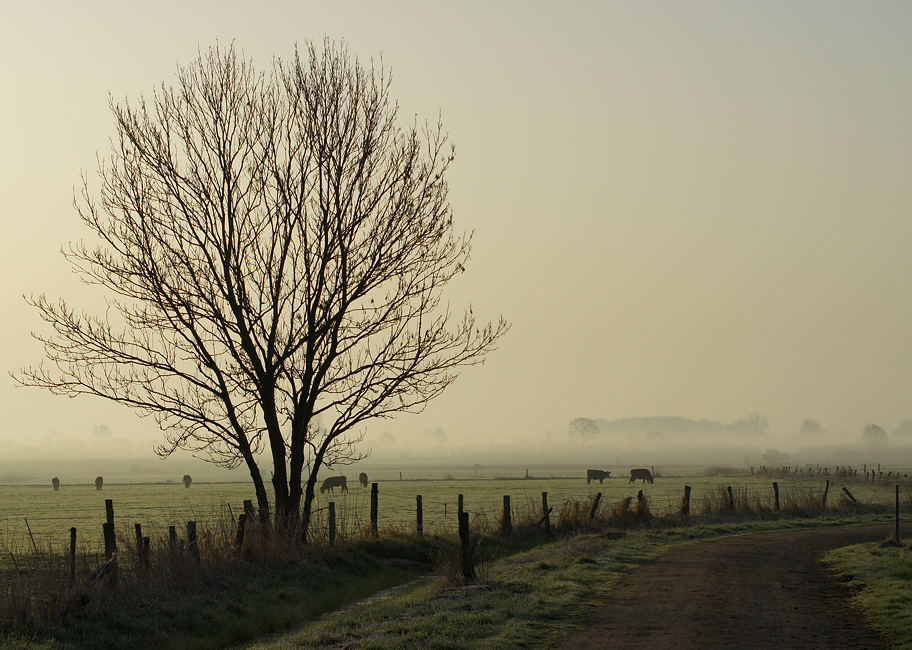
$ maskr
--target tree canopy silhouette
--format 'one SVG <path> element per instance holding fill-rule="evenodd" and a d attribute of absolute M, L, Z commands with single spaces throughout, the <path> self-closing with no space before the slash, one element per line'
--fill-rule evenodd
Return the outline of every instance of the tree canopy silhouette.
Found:
<path fill-rule="evenodd" d="M 268 74 L 259 72 L 232 47 L 204 52 L 189 66 L 177 68 L 177 87 L 160 87 L 150 102 L 110 104 L 118 128 L 109 159 L 99 162 L 100 188 L 96 199 L 85 176 L 76 207 L 83 221 L 100 239 L 99 245 L 72 244 L 63 252 L 83 281 L 106 289 L 110 308 L 101 316 L 90 316 L 42 296 L 26 299 L 54 329 L 54 335 L 37 334 L 51 364 L 21 370 L 16 381 L 67 396 L 90 394 L 114 400 L 154 417 L 164 432 L 161 457 L 183 448 L 225 467 L 247 464 L 261 508 L 269 505 L 258 454 L 268 452 L 277 519 L 301 516 L 306 536 L 319 468 L 356 461 L 365 421 L 421 409 L 455 380 L 459 368 L 481 362 L 510 327 L 503 318 L 479 327 L 470 309 L 457 318 L 441 300 L 441 289 L 466 267 L 472 236 L 455 234 L 445 176 L 455 153 L 440 125 L 397 126 L 398 107 L 389 97 L 389 73 L 351 59 L 344 45 L 325 40 L 321 49 L 311 43 L 289 63 L 276 60 Z"/>

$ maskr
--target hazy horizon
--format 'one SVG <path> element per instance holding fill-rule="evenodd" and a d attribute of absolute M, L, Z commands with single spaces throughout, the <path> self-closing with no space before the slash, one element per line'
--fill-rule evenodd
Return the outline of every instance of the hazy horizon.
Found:
<path fill-rule="evenodd" d="M 586 440 L 564 433 L 547 433 L 513 442 L 466 443 L 459 441 L 426 438 L 421 444 L 401 444 L 393 438 L 359 462 L 322 469 L 321 475 L 346 474 L 352 477 L 366 469 L 374 480 L 394 480 L 404 472 L 406 477 L 439 478 L 460 472 L 463 479 L 470 475 L 522 476 L 521 469 L 589 468 L 610 469 L 619 477 L 635 466 L 685 469 L 689 475 L 720 466 L 734 469 L 795 467 L 882 466 L 886 469 L 912 469 L 912 428 L 889 432 L 886 440 L 870 441 L 846 431 L 805 433 L 798 437 L 746 432 L 735 423 L 656 417 L 601 422 L 602 430 Z M 199 482 L 245 482 L 251 480 L 245 465 L 230 471 L 181 451 L 166 459 L 136 454 L 126 446 L 113 446 L 106 456 L 93 457 L 87 447 L 83 456 L 71 453 L 64 457 L 51 445 L 41 451 L 10 448 L 0 462 L 0 483 L 47 484 L 51 475 L 58 475 L 63 483 L 91 485 L 96 475 L 104 475 L 108 483 L 170 482 L 179 484 L 183 474 L 190 474 Z M 361 444 L 358 449 L 368 452 L 369 446 Z M 268 457 L 260 467 L 269 468 Z M 72 445 L 62 445 L 59 449 L 73 449 Z"/>
<path fill-rule="evenodd" d="M 319 7 L 268 2 L 253 9 L 234 3 L 188 5 L 167 1 L 113 12 L 104 4 L 16 7 L 0 27 L 4 97 L 0 99 L 4 238 L 0 242 L 4 314 L 0 363 L 5 373 L 41 362 L 44 351 L 28 333 L 48 330 L 21 295 L 44 295 L 97 315 L 105 309 L 104 295 L 80 285 L 58 251 L 89 236 L 71 205 L 82 172 L 95 182 L 96 154 L 106 157 L 115 128 L 108 100 L 138 102 L 208 47 L 232 42 L 262 70 L 306 40 L 345 40 L 352 55 L 389 67 L 403 123 L 441 120 L 456 148 L 448 192 L 457 232 L 474 231 L 474 250 L 465 273 L 443 294 L 456 314 L 470 306 L 482 322 L 502 315 L 514 325 L 497 350 L 418 414 L 369 423 L 365 443 L 375 457 L 434 449 L 442 431 L 453 448 L 528 450 L 530 454 L 573 455 L 567 427 L 576 416 L 606 419 L 669 416 L 729 423 L 756 411 L 769 419 L 768 437 L 730 443 L 731 464 L 762 457 L 768 448 L 787 454 L 838 457 L 840 447 L 867 459 L 861 432 L 871 422 L 891 433 L 912 417 L 912 277 L 908 265 L 912 228 L 912 83 L 912 5 L 897 3 L 637 3 L 488 5 L 350 4 Z M 101 399 L 69 399 L 15 386 L 9 377 L 0 386 L 4 418 L 0 439 L 7 461 L 35 456 L 155 459 L 151 449 L 163 439 L 154 422 Z M 651 450 L 643 438 L 606 441 L 609 459 L 719 457 L 718 441 Z M 809 442 L 798 435 L 802 421 L 817 420 L 830 438 Z M 890 437 L 891 460 L 904 463 L 906 444 Z"/>

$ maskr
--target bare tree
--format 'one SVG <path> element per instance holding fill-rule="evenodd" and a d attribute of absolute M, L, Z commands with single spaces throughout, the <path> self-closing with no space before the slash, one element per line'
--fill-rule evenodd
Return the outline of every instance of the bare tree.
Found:
<path fill-rule="evenodd" d="M 580 438 L 582 442 L 586 442 L 596 435 L 599 431 L 598 423 L 592 418 L 578 417 L 570 422 L 568 429 L 569 435 Z"/>
<path fill-rule="evenodd" d="M 427 437 L 438 445 L 446 445 L 449 441 L 449 434 L 442 428 L 438 427 L 434 429 L 428 429 L 424 432 Z"/>
<path fill-rule="evenodd" d="M 765 434 L 769 428 L 769 420 L 758 411 L 754 411 L 745 418 L 741 418 L 735 423 L 737 426 L 753 433 Z"/>
<path fill-rule="evenodd" d="M 16 380 L 64 395 L 90 394 L 108 398 L 155 417 L 166 440 L 156 451 L 164 458 L 180 447 L 222 466 L 248 465 L 260 507 L 269 505 L 257 454 L 269 452 L 277 520 L 301 515 L 306 536 L 319 468 L 349 463 L 364 457 L 356 448 L 367 420 L 420 410 L 455 380 L 459 367 L 480 363 L 510 327 L 504 320 L 478 327 L 470 309 L 458 319 L 441 302 L 441 289 L 465 268 L 472 236 L 454 234 L 445 176 L 454 154 L 440 125 L 397 127 L 397 105 L 390 100 L 388 72 L 350 60 L 346 47 L 326 40 L 320 50 L 312 43 L 289 64 L 276 59 L 269 74 L 260 73 L 232 48 L 212 48 L 187 67 L 177 67 L 177 88 L 162 86 L 149 105 L 110 104 L 119 131 L 109 160 L 99 163 L 100 198 L 94 199 L 86 177 L 76 207 L 83 221 L 100 239 L 100 245 L 72 244 L 64 253 L 84 282 L 102 287 L 113 296 L 103 317 L 88 316 L 44 297 L 27 299 L 56 333 L 38 336 L 53 367 L 24 368 Z"/>

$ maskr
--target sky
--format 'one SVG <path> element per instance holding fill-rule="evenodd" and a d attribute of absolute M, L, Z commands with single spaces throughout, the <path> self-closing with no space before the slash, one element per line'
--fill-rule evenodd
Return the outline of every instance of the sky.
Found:
<path fill-rule="evenodd" d="M 757 410 L 770 420 L 769 435 L 785 443 L 809 417 L 826 430 L 857 437 L 868 422 L 892 431 L 912 416 L 912 38 L 912 4 L 904 2 L 605 2 L 595 3 L 261 2 L 131 3 L 113 10 L 108 2 L 20 4 L 6 11 L 0 30 L 0 147 L 1 238 L 0 403 L 4 412 L 0 440 L 10 458 L 34 455 L 150 457 L 160 435 L 153 421 L 102 399 L 55 397 L 37 389 L 16 387 L 8 373 L 41 361 L 44 351 L 29 333 L 48 331 L 22 295 L 44 294 L 95 314 L 104 309 L 104 295 L 81 286 L 58 251 L 88 236 L 71 204 L 82 174 L 92 176 L 116 132 L 108 101 L 134 100 L 175 82 L 175 70 L 212 46 L 232 43 L 261 70 L 308 41 L 343 40 L 362 61 L 376 60 L 390 69 L 403 123 L 441 120 L 456 148 L 449 195 L 457 230 L 474 232 L 472 260 L 444 295 L 457 313 L 470 306 L 481 320 L 505 317 L 513 327 L 484 365 L 464 370 L 459 380 L 421 413 L 370 424 L 367 441 L 376 450 L 385 430 L 398 445 L 424 444 L 427 430 L 444 429 L 452 444 L 479 445 L 563 436 L 574 417 L 614 419 L 658 415 L 731 422 Z"/>

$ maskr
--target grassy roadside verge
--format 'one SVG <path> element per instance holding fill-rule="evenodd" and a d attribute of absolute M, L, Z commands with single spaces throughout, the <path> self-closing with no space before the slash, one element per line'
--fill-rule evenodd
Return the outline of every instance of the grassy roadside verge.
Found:
<path fill-rule="evenodd" d="M 908 546 L 879 543 L 868 543 L 832 550 L 824 556 L 824 561 L 854 592 L 852 599 L 854 604 L 859 607 L 871 626 L 885 637 L 891 647 L 900 650 L 912 650 L 912 549 Z"/>

